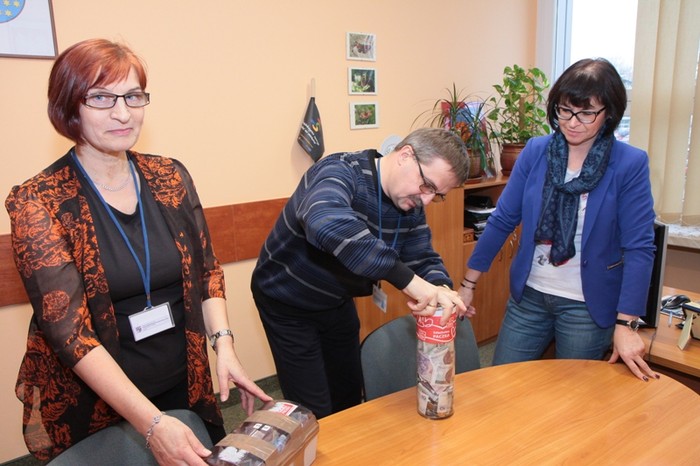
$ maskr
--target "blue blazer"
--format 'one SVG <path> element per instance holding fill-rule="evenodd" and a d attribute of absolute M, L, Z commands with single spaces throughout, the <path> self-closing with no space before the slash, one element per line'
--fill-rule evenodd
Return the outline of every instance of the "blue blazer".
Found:
<path fill-rule="evenodd" d="M 606 328 L 614 325 L 617 313 L 643 315 L 646 311 L 646 304 L 654 255 L 653 232 L 654 214 L 647 154 L 642 150 L 614 140 L 607 170 L 597 187 L 589 193 L 582 235 L 581 258 L 581 274 L 584 298 L 593 319 L 600 327 Z M 552 135 L 531 139 L 521 153 L 506 186 L 468 263 L 470 268 L 484 272 L 488 270 L 493 260 L 505 241 L 518 225 L 522 223 L 520 244 L 510 270 L 510 289 L 512 297 L 519 302 L 531 269 L 535 246 L 534 237 L 542 205 L 542 191 L 547 168 L 546 149 Z"/>

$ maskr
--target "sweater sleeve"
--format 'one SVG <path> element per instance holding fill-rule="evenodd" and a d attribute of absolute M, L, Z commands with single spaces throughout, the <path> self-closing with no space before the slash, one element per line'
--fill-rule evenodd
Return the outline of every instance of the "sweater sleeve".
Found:
<path fill-rule="evenodd" d="M 386 280 L 397 286 L 405 287 L 413 275 L 409 267 L 401 263 L 398 253 L 384 241 L 378 238 L 369 230 L 367 222 L 367 211 L 376 208 L 376 204 L 372 204 L 371 197 L 358 192 L 357 172 L 347 165 L 340 163 L 330 163 L 319 166 L 317 170 L 311 170 L 304 176 L 304 193 L 296 198 L 299 202 L 294 206 L 296 217 L 309 244 L 335 257 L 343 266 L 354 274 L 367 278 L 373 281 Z"/>
<path fill-rule="evenodd" d="M 432 233 L 427 223 L 424 210 L 421 210 L 417 217 L 417 225 L 410 230 L 409 234 L 404 242 L 400 252 L 401 260 L 417 275 L 429 282 L 435 285 L 446 285 L 452 288 L 453 283 L 444 265 L 442 258 L 432 247 Z"/>

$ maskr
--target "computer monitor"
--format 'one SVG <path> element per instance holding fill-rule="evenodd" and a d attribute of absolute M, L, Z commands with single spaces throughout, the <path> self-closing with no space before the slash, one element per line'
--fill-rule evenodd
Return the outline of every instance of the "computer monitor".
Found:
<path fill-rule="evenodd" d="M 655 220 L 654 225 L 654 244 L 656 248 L 653 264 L 646 309 L 646 314 L 640 317 L 648 327 L 656 328 L 658 324 L 664 285 L 664 275 L 668 235 L 668 225 Z"/>

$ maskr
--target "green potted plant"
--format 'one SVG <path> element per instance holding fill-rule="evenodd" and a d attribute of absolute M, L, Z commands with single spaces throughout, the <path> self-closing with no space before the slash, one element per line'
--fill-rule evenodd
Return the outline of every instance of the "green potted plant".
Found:
<path fill-rule="evenodd" d="M 510 173 L 517 157 L 527 141 L 532 137 L 548 134 L 550 130 L 545 109 L 545 91 L 549 86 L 549 82 L 544 72 L 536 67 L 526 69 L 515 64 L 504 68 L 502 83 L 493 86 L 499 96 L 489 99 L 494 106 L 487 118 L 492 121 L 498 129 L 492 134 L 500 147 L 502 172 L 506 175 Z"/>
<path fill-rule="evenodd" d="M 451 89 L 446 88 L 447 97 L 436 100 L 432 108 L 422 113 L 414 120 L 414 124 L 419 120 L 424 119 L 423 123 L 429 126 L 445 128 L 456 133 L 465 144 L 471 161 L 470 170 L 470 179 L 484 177 L 494 177 L 496 173 L 494 158 L 491 143 L 493 129 L 487 115 L 492 111 L 488 100 L 477 99 L 470 95 L 463 95 L 462 91 L 457 91 L 455 83 Z"/>

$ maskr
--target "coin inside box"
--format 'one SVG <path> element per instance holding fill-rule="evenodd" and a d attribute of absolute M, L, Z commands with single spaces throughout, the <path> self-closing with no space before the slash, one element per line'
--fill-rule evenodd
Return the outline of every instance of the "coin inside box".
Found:
<path fill-rule="evenodd" d="M 214 466 L 269 466 L 273 465 L 310 466 L 316 458 L 318 423 L 313 413 L 299 404 L 284 400 L 272 400 L 247 418 L 235 429 L 214 446 L 211 456 L 206 459 L 207 464 Z"/>

